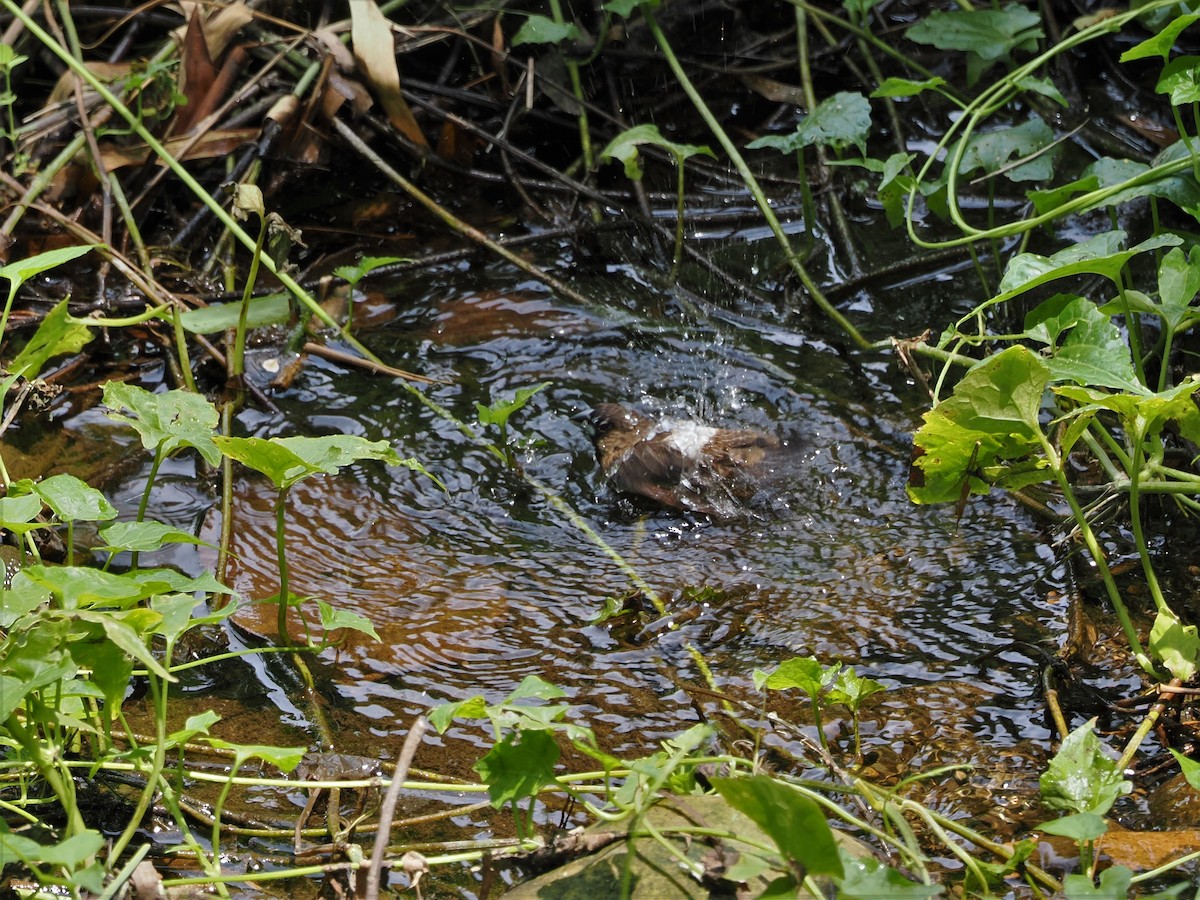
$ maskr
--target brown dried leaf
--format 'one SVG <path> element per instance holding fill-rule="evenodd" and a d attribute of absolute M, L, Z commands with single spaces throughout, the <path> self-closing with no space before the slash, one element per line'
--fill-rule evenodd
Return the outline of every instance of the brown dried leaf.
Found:
<path fill-rule="evenodd" d="M 109 84 L 127 75 L 131 70 L 131 65 L 127 63 L 112 63 L 96 61 L 83 63 L 85 67 L 102 82 Z M 75 79 L 74 73 L 68 69 L 58 79 L 43 109 L 51 109 L 72 97 L 74 89 Z"/>
<path fill-rule="evenodd" d="M 185 29 L 189 27 L 193 16 L 199 17 L 210 57 L 215 60 L 222 55 L 240 29 L 253 20 L 253 13 L 242 1 L 222 7 L 215 13 L 206 19 L 207 4 L 196 2 L 181 2 L 176 5 L 183 13 L 189 24 L 175 30 L 171 36 L 182 45 L 184 41 Z"/>
<path fill-rule="evenodd" d="M 179 137 L 164 142 L 166 149 L 180 160 L 206 159 L 227 155 L 247 143 L 257 140 L 259 129 L 246 129 L 220 130 L 207 133 L 198 139 L 190 136 Z M 126 147 L 102 146 L 101 155 L 105 171 L 109 172 L 125 166 L 143 164 L 151 155 L 149 148 L 141 144 Z M 184 152 L 183 148 L 190 142 L 191 147 Z"/>
<path fill-rule="evenodd" d="M 176 129 L 185 134 L 194 125 L 201 107 L 217 77 L 217 71 L 209 52 L 199 11 L 194 11 L 188 21 L 181 45 L 181 70 L 179 90 L 187 101 L 176 109 Z"/>
<path fill-rule="evenodd" d="M 790 104 L 804 108 L 806 106 L 802 88 L 765 77 L 756 75 L 743 75 L 740 79 L 746 87 L 768 100 L 774 102 Z"/>
<path fill-rule="evenodd" d="M 350 0 L 353 51 L 360 70 L 367 79 L 393 126 L 410 140 L 421 146 L 429 146 L 402 94 L 391 25 L 373 0 Z"/>

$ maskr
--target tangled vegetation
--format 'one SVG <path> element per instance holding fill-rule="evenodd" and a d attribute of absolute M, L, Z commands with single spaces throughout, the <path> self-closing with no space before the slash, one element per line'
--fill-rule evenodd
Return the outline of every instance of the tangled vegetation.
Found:
<path fill-rule="evenodd" d="M 602 4 L 348 4 L 186 4 L 128 9 L 0 2 L 7 27 L 0 51 L 7 296 L 0 319 L 0 435 L 51 408 L 62 380 L 89 381 L 110 416 L 134 429 L 151 461 L 139 509 L 119 512 L 102 491 L 67 472 L 37 481 L 0 474 L 6 576 L 0 599 L 0 863 L 11 887 L 63 887 L 77 897 L 323 877 L 375 896 L 388 878 L 414 886 L 460 863 L 485 861 L 480 894 L 506 863 L 527 871 L 608 845 L 637 850 L 610 859 L 606 877 L 623 897 L 647 890 L 635 857 L 661 847 L 689 889 L 753 896 L 935 896 L 952 880 L 965 895 L 1112 896 L 1182 882 L 1193 853 L 1149 873 L 1103 864 L 1095 849 L 1141 745 L 1164 718 L 1173 720 L 1183 774 L 1200 788 L 1181 688 L 1195 679 L 1200 650 L 1193 613 L 1161 586 L 1150 530 L 1199 510 L 1200 379 L 1191 372 L 1200 277 L 1194 221 L 1200 214 L 1200 56 L 1187 52 L 1200 16 L 1165 0 L 1073 18 L 1051 3 L 915 11 L 899 3 L 720 3 L 611 0 Z M 623 566 L 651 618 L 667 613 L 653 586 L 517 460 L 507 425 L 543 384 L 478 407 L 478 422 L 460 421 L 421 391 L 428 377 L 391 368 L 356 335 L 355 288 L 362 281 L 485 253 L 588 307 L 598 303 L 568 273 L 535 263 L 538 249 L 623 228 L 639 236 L 631 251 L 665 292 L 702 277 L 737 296 L 757 290 L 688 241 L 687 190 L 699 178 L 737 191 L 778 245 L 781 293 L 821 314 L 813 328 L 850 355 L 893 356 L 930 390 L 931 407 L 916 435 L 911 500 L 955 505 L 1000 487 L 1066 527 L 1086 555 L 1147 683 L 1165 684 L 1115 762 L 1090 723 L 1073 729 L 1047 693 L 1062 744 L 1041 782 L 1046 832 L 1078 845 L 1075 870 L 1051 873 L 1034 861 L 1035 840 L 1000 840 L 908 796 L 911 785 L 947 772 L 919 772 L 886 787 L 863 776 L 859 712 L 883 686 L 840 664 L 799 657 L 754 677 L 765 698 L 782 691 L 807 698 L 813 723 L 789 723 L 712 689 L 721 712 L 641 759 L 614 758 L 569 712 L 558 687 L 532 676 L 497 703 L 481 695 L 430 709 L 391 770 L 336 753 L 307 660 L 351 631 L 376 634 L 363 616 L 290 591 L 285 524 L 290 490 L 305 479 L 364 462 L 434 474 L 385 443 L 347 434 L 265 438 L 238 434 L 237 411 L 263 399 L 244 377 L 247 332 L 280 324 L 293 350 L 376 371 L 459 428 Z M 938 336 L 880 335 L 837 303 L 841 287 L 878 276 L 860 264 L 846 203 L 881 211 L 912 243 L 912 266 L 932 266 L 959 252 L 977 269 L 981 296 Z M 213 737 L 214 712 L 171 728 L 172 688 L 186 672 L 250 653 L 285 659 L 311 723 L 311 747 L 244 745 Z M 146 517 L 148 498 L 162 463 L 180 453 L 220 476 L 224 530 L 215 571 L 193 578 L 141 558 L 197 536 Z M 257 471 L 275 487 L 278 592 L 242 599 L 225 587 L 233 466 Z M 514 838 L 412 846 L 391 840 L 399 790 L 472 793 L 511 813 Z M 486 722 L 492 743 L 469 785 L 409 771 L 426 727 L 442 731 Z M 249 785 L 311 792 L 295 826 L 255 831 L 225 819 L 227 798 Z M 367 183 L 389 187 L 388 215 L 427 238 L 454 236 L 454 247 L 414 259 L 380 231 L 367 243 L 356 232 L 377 213 L 341 214 Z M 164 358 L 172 389 L 147 392 L 85 354 L 99 333 Z M 227 646 L 222 628 L 242 603 L 274 604 L 275 641 L 249 650 Z M 1100 62 L 1147 106 L 1115 129 L 1082 74 Z M 1153 611 L 1131 608 L 1109 561 L 1126 522 Z M 587 837 L 550 836 L 546 810 L 572 803 L 600 826 Z M 251 837 L 294 852 L 231 873 L 223 859 Z M 813 230 L 828 221 L 842 281 L 815 276 Z M 81 795 L 123 784 L 121 827 L 100 826 L 92 816 L 106 801 Z M 147 700 L 155 732 L 141 735 L 125 719 L 133 685 Z M 799 203 L 809 240 L 798 239 L 775 212 L 781 198 Z M 854 732 L 838 743 L 820 725 L 830 709 L 846 710 Z M 161 817 L 179 836 L 166 851 L 145 837 L 149 818 Z M 768 735 L 804 751 L 763 769 Z M 699 796 L 718 799 L 731 819 L 688 815 Z M 654 215 L 648 183 L 672 198 L 674 221 Z M 631 597 L 611 599 L 603 615 L 638 615 Z M 189 793 L 214 783 L 212 806 L 198 813 Z M 309 821 L 324 790 L 327 823 Z M 52 363 L 84 358 L 87 375 Z M 359 800 L 344 820 L 340 791 Z M 373 810 L 369 792 L 391 785 Z M 374 832 L 372 851 L 353 839 Z"/>

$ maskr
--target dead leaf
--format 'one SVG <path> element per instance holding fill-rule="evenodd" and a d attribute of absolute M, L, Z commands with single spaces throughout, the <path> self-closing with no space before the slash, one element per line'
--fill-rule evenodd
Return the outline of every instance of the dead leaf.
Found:
<path fill-rule="evenodd" d="M 109 84 L 127 75 L 131 70 L 131 65 L 127 63 L 113 63 L 93 61 L 84 63 L 85 68 L 105 84 Z M 64 71 L 56 83 L 43 109 L 50 109 L 71 98 L 74 92 L 75 74 L 69 69 Z"/>
<path fill-rule="evenodd" d="M 199 16 L 209 55 L 214 60 L 220 58 L 241 28 L 253 20 L 253 12 L 241 1 L 220 8 L 217 12 L 206 18 L 207 4 L 195 2 L 182 2 L 176 5 L 183 13 L 189 24 L 178 28 L 171 35 L 178 43 L 183 44 L 185 37 L 185 31 L 190 25 L 193 15 Z"/>
<path fill-rule="evenodd" d="M 184 136 L 165 141 L 164 145 L 171 154 L 182 160 L 205 159 L 227 155 L 248 143 L 257 140 L 260 132 L 257 128 L 212 131 L 199 138 Z M 143 164 L 151 155 L 149 148 L 140 144 L 126 147 L 101 146 L 101 156 L 105 171 L 110 172 L 125 166 Z M 188 150 L 182 150 L 186 144 L 192 144 Z"/>
<path fill-rule="evenodd" d="M 350 0 L 352 27 L 351 33 L 354 55 L 360 69 L 373 89 L 393 126 L 410 140 L 425 148 L 428 144 L 401 92 L 401 83 L 396 60 L 395 45 L 390 23 L 373 0 Z"/>
<path fill-rule="evenodd" d="M 218 74 L 209 51 L 201 20 L 201 13 L 197 11 L 190 17 L 181 44 L 181 69 L 179 91 L 187 100 L 176 108 L 176 128 L 179 133 L 187 133 L 198 120 L 201 108 Z"/>
<path fill-rule="evenodd" d="M 740 79 L 745 86 L 769 101 L 794 105 L 802 108 L 806 107 L 802 88 L 757 75 L 743 75 Z"/>

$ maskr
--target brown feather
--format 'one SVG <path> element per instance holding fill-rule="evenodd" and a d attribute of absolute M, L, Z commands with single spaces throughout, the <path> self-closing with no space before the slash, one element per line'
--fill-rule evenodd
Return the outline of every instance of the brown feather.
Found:
<path fill-rule="evenodd" d="M 598 461 L 614 489 L 621 493 L 641 496 L 672 508 L 719 515 L 732 515 L 738 502 L 750 498 L 757 489 L 757 479 L 770 453 L 779 449 L 778 439 L 755 430 L 713 429 L 695 423 L 657 422 L 618 404 L 598 404 L 591 415 Z M 702 446 L 697 443 L 702 436 L 705 440 Z"/>

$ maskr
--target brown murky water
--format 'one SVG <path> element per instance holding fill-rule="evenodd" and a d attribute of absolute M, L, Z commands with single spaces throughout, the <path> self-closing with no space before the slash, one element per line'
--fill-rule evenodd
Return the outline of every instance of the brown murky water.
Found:
<path fill-rule="evenodd" d="M 363 299 L 372 327 L 360 336 L 389 363 L 450 381 L 424 388 L 435 401 L 473 422 L 475 401 L 490 402 L 526 385 L 552 382 L 511 420 L 522 466 L 578 512 L 659 593 L 684 623 L 678 630 L 590 624 L 607 598 L 630 590 L 629 578 L 545 498 L 388 379 L 365 377 L 313 359 L 291 389 L 273 396 L 280 413 L 244 412 L 241 428 L 259 436 L 345 432 L 389 440 L 443 480 L 446 491 L 413 472 L 366 465 L 300 484 L 290 495 L 288 537 L 293 590 L 369 617 L 383 640 L 354 636 L 316 663 L 340 751 L 393 760 L 413 717 L 440 703 L 479 694 L 496 701 L 533 673 L 566 689 L 574 718 L 596 727 L 607 750 L 618 755 L 642 755 L 698 720 L 697 701 L 683 687 L 704 682 L 686 645 L 699 649 L 722 689 L 751 698 L 750 673 L 797 654 L 847 663 L 894 689 L 871 704 L 863 735 L 882 776 L 906 768 L 969 762 L 979 769 L 966 781 L 932 789 L 929 802 L 984 821 L 1004 802 L 1020 806 L 1033 788 L 1049 738 L 1037 693 L 1038 669 L 1016 652 L 984 671 L 973 661 L 983 653 L 1016 640 L 1053 646 L 1062 636 L 1064 608 L 1048 594 L 1066 578 L 1035 522 L 1003 498 L 975 500 L 956 524 L 952 509 L 914 507 L 904 496 L 909 440 L 925 399 L 885 355 L 852 354 L 819 337 L 805 314 L 740 298 L 703 307 L 653 291 L 631 270 L 616 269 L 581 284 L 605 302 L 579 310 L 501 269 L 482 268 L 415 278 Z M 603 400 L 634 404 L 645 412 L 700 417 L 715 425 L 753 427 L 780 437 L 789 449 L 754 508 L 727 522 L 668 512 L 632 513 L 601 482 L 580 414 Z M 191 676 L 179 716 L 219 703 L 246 710 L 214 729 L 236 740 L 293 744 L 315 739 L 289 684 L 268 662 L 254 660 Z M 232 587 L 250 599 L 275 592 L 272 488 L 246 474 L 238 483 Z M 215 538 L 215 490 L 183 459 L 169 462 L 152 496 L 150 514 Z M 911 284 L 853 297 L 848 307 L 877 336 L 939 326 L 950 313 L 933 299 L 916 322 Z M 415 764 L 464 776 L 491 741 L 477 728 L 455 727 L 445 736 L 428 736 Z M 274 606 L 240 614 L 234 641 L 273 630 Z M 265 812 L 294 816 L 305 798 L 263 791 L 252 798 Z M 443 838 L 485 835 L 495 824 L 477 813 L 444 830 Z M 163 558 L 188 570 L 212 565 L 211 553 L 178 547 Z M 67 426 L 96 439 L 116 428 L 92 410 Z M 252 377 L 265 386 L 279 352 L 269 347 L 251 352 Z M 142 474 L 122 479 L 116 497 L 125 511 L 135 509 Z M 712 588 L 699 612 L 688 589 Z M 783 708 L 806 722 L 802 703 Z M 950 295 L 944 280 L 929 289 Z"/>

